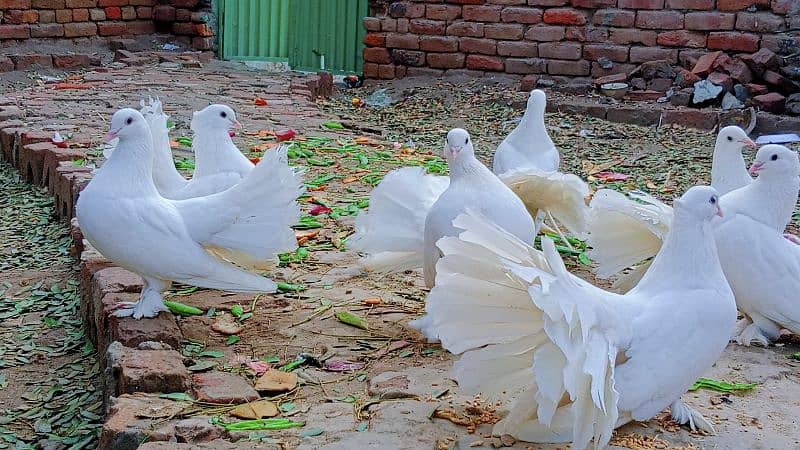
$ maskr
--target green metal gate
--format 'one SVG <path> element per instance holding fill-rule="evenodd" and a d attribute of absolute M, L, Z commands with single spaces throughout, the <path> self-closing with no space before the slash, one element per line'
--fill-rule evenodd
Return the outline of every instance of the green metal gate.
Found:
<path fill-rule="evenodd" d="M 368 0 L 219 0 L 221 56 L 225 59 L 287 62 L 292 69 L 303 71 L 329 70 L 335 73 L 361 73 L 363 65 L 362 51 L 365 31 L 361 21 L 368 13 Z"/>

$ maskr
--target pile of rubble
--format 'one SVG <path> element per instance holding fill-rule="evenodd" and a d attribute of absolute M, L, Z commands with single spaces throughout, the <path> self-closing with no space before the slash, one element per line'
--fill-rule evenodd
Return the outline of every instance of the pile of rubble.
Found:
<path fill-rule="evenodd" d="M 617 74 L 598 78 L 593 82 L 598 89 L 611 83 L 626 83 L 628 87 L 626 98 L 633 100 L 652 100 L 671 103 L 676 106 L 690 106 L 700 108 L 708 106 L 719 107 L 726 110 L 754 107 L 760 110 L 780 114 L 800 115 L 800 64 L 783 64 L 782 58 L 765 47 L 754 53 L 732 57 L 721 51 L 708 53 L 695 60 L 691 69 L 674 66 L 667 61 L 651 61 L 644 63 L 629 74 Z"/>

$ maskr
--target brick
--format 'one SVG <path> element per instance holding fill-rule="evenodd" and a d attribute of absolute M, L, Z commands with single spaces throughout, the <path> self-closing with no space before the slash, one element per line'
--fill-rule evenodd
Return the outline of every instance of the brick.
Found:
<path fill-rule="evenodd" d="M 102 9 L 91 9 L 90 12 L 90 17 L 91 21 L 102 21 L 106 20 L 106 15 L 104 10 Z"/>
<path fill-rule="evenodd" d="M 600 58 L 606 58 L 615 62 L 627 62 L 629 47 L 616 45 L 598 44 L 588 44 L 583 47 L 583 58 L 594 62 Z"/>
<path fill-rule="evenodd" d="M 784 29 L 785 25 L 783 17 L 767 12 L 749 13 L 741 12 L 737 14 L 736 25 L 737 30 L 749 31 L 763 33 L 771 33 Z"/>
<path fill-rule="evenodd" d="M 405 2 L 392 2 L 388 9 L 388 16 L 395 18 L 419 18 L 425 15 L 425 4 L 420 4 Z"/>
<path fill-rule="evenodd" d="M 498 24 L 486 24 L 484 27 L 484 35 L 486 38 L 507 40 L 518 40 L 523 38 L 524 32 L 524 26 L 520 24 L 504 23 Z"/>
<path fill-rule="evenodd" d="M 65 0 L 31 0 L 31 7 L 37 9 L 63 9 L 66 7 Z"/>
<path fill-rule="evenodd" d="M 15 67 L 14 63 L 9 57 L 5 56 L 0 56 L 0 73 L 12 71 L 16 68 Z M 21 122 L 20 125 L 22 125 Z"/>
<path fill-rule="evenodd" d="M 518 7 L 507 7 L 502 10 L 501 15 L 501 20 L 504 22 L 512 22 L 524 24 L 536 24 L 541 23 L 543 16 L 543 12 L 540 8 Z"/>
<path fill-rule="evenodd" d="M 475 54 L 466 56 L 466 68 L 474 70 L 499 71 L 503 71 L 504 67 L 504 63 L 502 59 L 494 56 L 476 55 Z"/>
<path fill-rule="evenodd" d="M 657 60 L 666 60 L 673 64 L 677 62 L 678 50 L 654 47 L 631 47 L 629 57 L 630 62 L 635 63 L 640 63 Z"/>
<path fill-rule="evenodd" d="M 586 27 L 566 27 L 566 39 L 583 42 L 604 42 L 608 41 L 609 35 L 609 28 L 588 26 Z"/>
<path fill-rule="evenodd" d="M 785 103 L 785 96 L 775 92 L 771 92 L 766 94 L 754 96 L 752 100 L 755 106 L 759 107 L 761 110 L 779 114 L 784 113 Z"/>
<path fill-rule="evenodd" d="M 462 14 L 463 19 L 468 21 L 487 22 L 497 22 L 501 21 L 501 12 L 502 8 L 501 6 L 467 5 L 463 7 Z"/>
<path fill-rule="evenodd" d="M 760 76 L 767 70 L 777 70 L 780 64 L 780 59 L 774 52 L 766 48 L 761 48 L 757 52 L 750 55 L 743 55 L 739 58 L 748 65 L 753 72 Z"/>
<path fill-rule="evenodd" d="M 381 20 L 376 17 L 364 17 L 362 21 L 364 28 L 368 31 L 381 31 Z"/>
<path fill-rule="evenodd" d="M 639 11 L 637 14 L 636 22 L 636 27 L 648 29 L 681 29 L 684 25 L 684 16 L 682 13 L 675 11 Z"/>
<path fill-rule="evenodd" d="M 409 19 L 403 18 L 399 18 L 401 19 L 397 19 L 397 32 L 402 33 L 408 33 L 409 31 Z"/>
<path fill-rule="evenodd" d="M 736 19 L 736 15 L 731 13 L 707 12 L 691 12 L 685 14 L 685 28 L 689 30 L 710 30 L 714 31 L 725 30 L 732 30 Z"/>
<path fill-rule="evenodd" d="M 714 9 L 714 0 L 666 0 L 665 7 L 668 9 L 695 10 L 710 10 Z"/>
<path fill-rule="evenodd" d="M 459 51 L 467 53 L 476 53 L 490 55 L 496 54 L 496 46 L 497 42 L 495 40 L 478 38 L 462 37 L 459 41 Z"/>
<path fill-rule="evenodd" d="M 214 39 L 211 37 L 193 37 L 191 43 L 192 48 L 200 50 L 213 50 L 214 46 Z M 149 34 L 152 32 L 143 32 L 137 34 Z"/>
<path fill-rule="evenodd" d="M 731 78 L 742 84 L 746 84 L 752 82 L 753 78 L 753 74 L 749 67 L 745 62 L 738 58 L 731 60 L 731 62 L 725 66 L 725 70 L 729 73 Z"/>
<path fill-rule="evenodd" d="M 796 14 L 800 13 L 800 4 L 798 4 L 796 0 L 771 0 L 771 8 L 774 14 Z"/>
<path fill-rule="evenodd" d="M 195 35 L 196 31 L 194 24 L 186 22 L 173 22 L 171 28 L 173 34 L 179 35 L 190 36 Z M 125 23 L 117 22 L 118 25 L 125 27 Z"/>
<path fill-rule="evenodd" d="M 440 5 L 428 4 L 426 7 L 425 16 L 429 19 L 451 21 L 461 17 L 462 8 L 455 5 Z"/>
<path fill-rule="evenodd" d="M 30 29 L 31 37 L 37 38 L 44 37 L 64 37 L 64 27 L 62 24 L 50 23 L 42 24 L 32 25 Z"/>
<path fill-rule="evenodd" d="M 641 9 L 652 10 L 663 9 L 664 5 L 664 0 L 618 0 L 618 7 L 628 9 Z"/>
<path fill-rule="evenodd" d="M 595 25 L 617 27 L 633 27 L 635 20 L 635 12 L 626 10 L 614 9 L 600 9 L 595 12 L 592 22 Z"/>
<path fill-rule="evenodd" d="M 77 22 L 85 22 L 90 20 L 89 10 L 87 9 L 73 9 L 72 12 L 73 20 Z"/>
<path fill-rule="evenodd" d="M 22 23 L 33 24 L 38 22 L 39 15 L 37 10 L 27 10 L 22 12 Z"/>
<path fill-rule="evenodd" d="M 613 7 L 617 6 L 617 0 L 571 0 L 571 6 L 578 8 L 586 8 L 593 9 L 602 8 Z"/>
<path fill-rule="evenodd" d="M 543 16 L 543 19 L 546 24 L 567 25 L 583 25 L 587 23 L 587 17 L 581 12 L 573 9 L 565 8 L 554 8 L 546 10 Z"/>
<path fill-rule="evenodd" d="M 547 65 L 547 71 L 549 74 L 558 75 L 585 76 L 590 75 L 591 70 L 591 66 L 589 62 L 584 60 L 578 61 L 572 61 L 550 60 Z"/>
<path fill-rule="evenodd" d="M 27 9 L 31 8 L 31 0 L 4 0 L 3 3 L 2 9 Z"/>
<path fill-rule="evenodd" d="M 370 32 L 365 35 L 364 40 L 364 44 L 369 47 L 385 47 L 386 43 L 386 34 Z"/>
<path fill-rule="evenodd" d="M 644 30 L 632 29 L 615 29 L 611 28 L 609 38 L 611 42 L 624 45 L 635 44 L 641 44 L 647 46 L 655 46 L 657 43 L 657 32 Z"/>
<path fill-rule="evenodd" d="M 716 9 L 722 11 L 738 11 L 746 9 L 752 6 L 769 6 L 771 0 L 717 0 Z"/>
<path fill-rule="evenodd" d="M 73 22 L 72 12 L 72 10 L 68 9 L 63 9 L 59 10 L 56 10 L 56 22 L 61 23 Z"/>
<path fill-rule="evenodd" d="M 444 70 L 439 69 L 425 68 L 413 67 L 409 67 L 406 72 L 406 75 L 410 77 L 416 77 L 420 76 L 425 77 L 440 77 L 444 75 Z"/>
<path fill-rule="evenodd" d="M 706 130 L 710 130 L 716 127 L 717 123 L 717 115 L 714 111 L 682 108 L 680 109 L 665 109 L 663 116 L 663 123 L 668 124 L 676 124 L 686 127 L 697 128 Z"/>
<path fill-rule="evenodd" d="M 391 52 L 391 62 L 397 64 L 419 67 L 425 65 L 425 53 L 420 51 L 399 49 L 393 49 Z"/>
<path fill-rule="evenodd" d="M 594 85 L 598 87 L 604 84 L 612 83 L 627 82 L 627 76 L 624 72 L 622 73 L 618 73 L 600 77 L 596 78 L 593 82 Z"/>
<path fill-rule="evenodd" d="M 708 37 L 707 48 L 714 50 L 727 50 L 745 52 L 755 52 L 758 48 L 759 38 L 757 35 L 734 32 L 711 32 Z"/>
<path fill-rule="evenodd" d="M 546 73 L 548 61 L 540 58 L 508 58 L 505 62 L 505 72 L 513 74 L 539 74 Z"/>
<path fill-rule="evenodd" d="M 454 52 L 458 51 L 459 43 L 458 38 L 450 36 L 421 36 L 419 42 L 420 50 L 432 52 L 442 52 L 440 53 Z"/>
<path fill-rule="evenodd" d="M 507 6 L 512 5 L 523 5 L 527 4 L 527 0 L 488 0 L 488 3 L 494 4 L 505 5 Z"/>
<path fill-rule="evenodd" d="M 175 7 L 180 8 L 193 9 L 199 4 L 200 0 L 170 0 L 170 1 Z M 128 0 L 124 0 L 122 1 L 126 1 Z"/>
<path fill-rule="evenodd" d="M 97 24 L 90 22 L 75 22 L 73 23 L 68 23 L 64 25 L 65 37 L 76 37 L 93 36 L 97 34 Z"/>
<path fill-rule="evenodd" d="M 117 6 L 125 6 L 129 4 L 129 0 L 98 0 L 98 7 Z M 174 1 L 171 3 L 175 3 Z"/>
<path fill-rule="evenodd" d="M 411 33 L 426 35 L 444 35 L 446 28 L 446 22 L 424 19 L 412 19 L 410 22 L 409 29 Z"/>
<path fill-rule="evenodd" d="M 522 57 L 534 57 L 538 56 L 538 45 L 533 42 L 518 41 L 518 42 L 501 41 L 497 43 L 497 54 L 501 56 Z M 508 61 L 507 63 L 507 70 L 508 68 Z"/>
<path fill-rule="evenodd" d="M 675 78 L 675 82 L 682 87 L 685 88 L 693 87 L 696 82 L 701 81 L 701 78 L 697 75 L 686 69 L 681 68 Z"/>
<path fill-rule="evenodd" d="M 729 75 L 722 72 L 711 72 L 706 79 L 710 82 L 716 85 L 723 87 L 724 91 L 728 92 L 732 91 L 733 81 Z"/>
<path fill-rule="evenodd" d="M 363 48 L 363 57 L 365 62 L 371 62 L 381 64 L 387 64 L 391 62 L 391 57 L 389 51 L 385 48 L 379 48 Z"/>
<path fill-rule="evenodd" d="M 783 93 L 792 94 L 800 92 L 800 85 L 796 83 L 776 72 L 767 69 L 762 76 L 763 80 L 768 84 L 773 86 Z"/>
<path fill-rule="evenodd" d="M 397 29 L 397 21 L 396 19 L 388 18 L 382 18 L 381 21 L 381 31 L 396 31 Z"/>
<path fill-rule="evenodd" d="M 624 64 L 618 63 L 613 65 L 611 68 L 607 69 L 602 67 L 596 62 L 592 62 L 591 76 L 596 77 L 600 77 L 616 75 L 621 75 L 625 79 L 627 79 L 627 73 L 631 72 L 636 69 L 636 65 L 630 64 Z"/>
<path fill-rule="evenodd" d="M 524 37 L 526 40 L 537 41 L 559 41 L 565 38 L 565 28 L 562 26 L 554 26 L 540 25 L 538 26 L 533 26 L 529 28 Z"/>
<path fill-rule="evenodd" d="M 16 70 L 27 70 L 33 68 L 48 68 L 52 67 L 52 57 L 48 54 L 27 54 L 23 55 L 10 55 L 15 64 Z"/>
<path fill-rule="evenodd" d="M 196 23 L 211 23 L 212 19 L 207 12 L 203 11 L 196 11 L 191 13 L 190 20 Z M 373 31 L 380 31 L 380 23 L 378 19 L 374 18 L 378 26 L 378 29 Z M 137 12 L 141 7 L 137 7 Z"/>
<path fill-rule="evenodd" d="M 762 95 L 768 93 L 768 88 L 764 85 L 758 84 L 754 84 L 750 83 L 752 84 L 746 84 L 745 87 L 750 95 L 754 96 L 758 95 Z"/>
<path fill-rule="evenodd" d="M 411 34 L 406 34 L 388 33 L 386 36 L 386 46 L 390 48 L 412 49 L 413 50 L 419 49 L 419 36 Z"/>
<path fill-rule="evenodd" d="M 432 68 L 441 69 L 452 69 L 464 67 L 466 56 L 462 53 L 428 53 L 427 58 L 428 66 Z"/>
<path fill-rule="evenodd" d="M 576 43 L 566 42 L 546 42 L 544 43 L 540 43 L 538 47 L 539 56 L 543 58 L 553 59 L 576 60 L 581 59 L 581 45 Z"/>
<path fill-rule="evenodd" d="M 102 22 L 97 24 L 98 28 L 98 34 L 101 36 L 119 36 L 129 34 L 134 34 L 129 32 L 129 29 L 126 23 L 122 22 Z"/>
<path fill-rule="evenodd" d="M 528 0 L 528 5 L 533 6 L 544 6 L 548 7 L 559 6 L 563 6 L 568 4 L 570 0 Z"/>
<path fill-rule="evenodd" d="M 125 348 L 120 344 L 116 344 L 122 351 L 113 369 L 118 377 L 117 395 L 126 393 L 131 394 L 138 392 L 152 393 L 169 392 L 182 392 L 187 389 L 190 374 L 182 362 L 182 355 L 174 350 L 140 350 Z M 113 352 L 112 347 L 108 351 Z"/>
<path fill-rule="evenodd" d="M 153 8 L 153 20 L 160 22 L 173 22 L 176 17 L 176 10 L 174 7 L 166 5 L 159 5 Z"/>
<path fill-rule="evenodd" d="M 692 73 L 702 77 L 706 76 L 717 69 L 728 63 L 729 59 L 724 53 L 718 51 L 705 54 L 699 58 L 692 70 Z"/>
<path fill-rule="evenodd" d="M 92 8 L 97 6 L 97 0 L 65 0 L 65 8 Z"/>
<path fill-rule="evenodd" d="M 192 12 L 190 10 L 186 9 L 176 9 L 175 12 L 175 21 L 183 22 L 187 22 L 191 21 L 191 16 Z"/>
<path fill-rule="evenodd" d="M 55 11 L 49 10 L 40 10 L 38 11 L 39 19 L 39 23 L 54 23 L 55 21 Z"/>
<path fill-rule="evenodd" d="M 131 6 L 121 7 L 122 15 L 122 19 L 125 20 L 135 20 L 137 17 L 136 8 L 135 8 Z"/>
<path fill-rule="evenodd" d="M 473 37 L 482 37 L 484 34 L 484 24 L 472 22 L 455 22 L 447 26 L 446 33 L 447 35 Z"/>
<path fill-rule="evenodd" d="M 675 31 L 670 31 L 659 33 L 657 40 L 657 45 L 672 47 L 683 47 L 704 48 L 706 45 L 706 34 L 702 33 L 693 32 L 685 30 L 673 30 Z"/>
<path fill-rule="evenodd" d="M 236 404 L 253 401 L 261 398 L 250 383 L 240 376 L 230 373 L 216 371 L 207 372 L 192 375 L 192 384 L 197 400 L 209 403 L 218 404 Z"/>
<path fill-rule="evenodd" d="M 371 63 L 365 62 L 363 65 L 363 73 L 364 77 L 370 79 L 374 79 L 378 78 L 378 64 Z"/>

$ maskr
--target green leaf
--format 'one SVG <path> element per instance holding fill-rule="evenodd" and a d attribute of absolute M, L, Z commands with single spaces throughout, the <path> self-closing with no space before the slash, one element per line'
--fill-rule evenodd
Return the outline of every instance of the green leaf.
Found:
<path fill-rule="evenodd" d="M 345 128 L 341 123 L 333 121 L 329 121 L 322 124 L 322 126 L 328 129 L 343 129 Z"/>
<path fill-rule="evenodd" d="M 176 392 L 174 393 L 167 393 L 159 395 L 159 398 L 169 399 L 175 401 L 186 401 L 190 402 L 194 399 L 186 393 L 180 392 Z"/>
<path fill-rule="evenodd" d="M 242 316 L 244 312 L 242 307 L 238 304 L 231 307 L 230 311 L 233 316 L 237 318 L 239 318 Z"/>
<path fill-rule="evenodd" d="M 408 357 L 414 354 L 414 351 L 409 349 L 408 349 L 399 353 L 398 356 L 403 358 Z"/>
<path fill-rule="evenodd" d="M 233 345 L 239 342 L 240 341 L 240 337 L 237 335 L 229 335 L 226 341 L 226 345 Z"/>
<path fill-rule="evenodd" d="M 0 389 L 3 389 L 8 386 L 7 375 L 3 373 L 0 373 Z"/>
<path fill-rule="evenodd" d="M 301 292 L 307 289 L 306 285 L 298 284 L 291 284 L 283 282 L 279 282 L 275 284 L 277 284 L 277 288 L 279 292 Z"/>
<path fill-rule="evenodd" d="M 580 263 L 586 265 L 590 265 L 592 261 L 591 260 L 585 252 L 583 252 L 578 255 L 578 259 Z"/>
<path fill-rule="evenodd" d="M 324 433 L 324 432 L 325 431 L 320 428 L 310 428 L 300 432 L 299 435 L 303 437 L 311 437 L 318 436 Z"/>
<path fill-rule="evenodd" d="M 719 381 L 707 378 L 699 378 L 689 389 L 689 391 L 693 391 L 702 388 L 713 390 L 719 392 L 729 393 L 741 391 L 748 391 L 754 389 L 757 385 L 757 383 L 731 383 L 723 381 Z"/>
<path fill-rule="evenodd" d="M 262 361 L 273 364 L 279 363 L 280 362 L 280 358 L 277 356 L 268 356 L 264 358 L 263 357 Z"/>
<path fill-rule="evenodd" d="M 218 421 L 214 424 L 221 426 L 229 431 L 241 431 L 264 430 L 278 430 L 296 427 L 301 427 L 306 424 L 303 422 L 295 422 L 285 418 L 271 418 L 267 419 L 245 420 L 233 423 L 223 423 Z"/>
<path fill-rule="evenodd" d="M 355 327 L 360 329 L 367 330 L 368 326 L 366 320 L 358 316 L 347 311 L 339 311 L 335 313 L 335 317 L 341 322 Z"/>
<path fill-rule="evenodd" d="M 800 360 L 800 352 L 796 352 L 791 355 L 788 356 L 788 358 L 798 360 Z"/>
<path fill-rule="evenodd" d="M 216 366 L 218 362 L 210 361 L 199 361 L 193 365 L 186 368 L 191 372 L 198 372 L 207 370 L 212 368 Z"/>
<path fill-rule="evenodd" d="M 172 301 L 166 301 L 166 299 L 163 303 L 173 314 L 187 316 L 191 316 L 202 315 L 203 311 L 200 309 L 195 307 Z"/>

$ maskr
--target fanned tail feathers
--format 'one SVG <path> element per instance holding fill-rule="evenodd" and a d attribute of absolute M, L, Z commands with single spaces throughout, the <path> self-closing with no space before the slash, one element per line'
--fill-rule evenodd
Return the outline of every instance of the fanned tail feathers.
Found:
<path fill-rule="evenodd" d="M 669 229 L 672 217 L 672 208 L 649 195 L 642 193 L 629 193 L 630 199 L 621 193 L 606 188 L 595 193 L 590 204 L 588 218 L 588 244 L 592 248 L 588 255 L 599 264 L 596 271 L 599 278 L 605 278 L 654 256 L 660 248 L 664 237 Z"/>
<path fill-rule="evenodd" d="M 366 255 L 360 262 L 366 270 L 378 272 L 392 272 L 420 268 L 423 264 L 424 234 L 425 217 L 432 206 L 449 184 L 449 178 L 427 174 L 422 167 L 405 167 L 389 172 L 371 193 L 369 210 L 358 215 L 355 224 L 356 232 L 348 240 L 349 247 Z"/>

